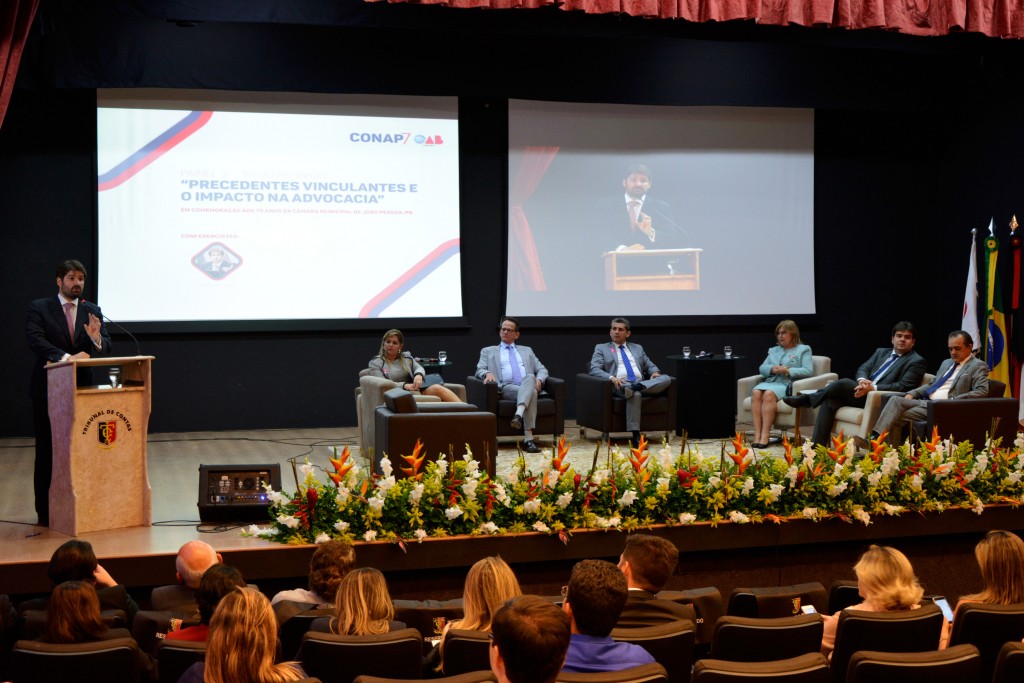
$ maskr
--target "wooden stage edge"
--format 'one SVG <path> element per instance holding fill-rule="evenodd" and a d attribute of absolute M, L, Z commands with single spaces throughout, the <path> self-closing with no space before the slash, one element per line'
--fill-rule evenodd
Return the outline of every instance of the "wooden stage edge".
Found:
<path fill-rule="evenodd" d="M 981 516 L 968 509 L 951 509 L 944 512 L 873 518 L 870 526 L 829 518 L 815 522 L 797 518 L 783 523 L 656 526 L 646 531 L 674 541 L 681 550 L 680 570 L 668 587 L 687 588 L 715 585 L 725 594 L 734 586 L 776 585 L 816 580 L 827 585 L 837 578 L 853 578 L 850 568 L 869 543 L 891 544 L 906 551 L 928 591 L 956 596 L 980 588 L 972 548 L 988 529 L 1024 529 L 1024 510 L 1001 505 L 987 507 Z M 583 558 L 618 558 L 626 535 L 616 530 L 575 531 L 566 545 L 555 536 L 536 534 L 460 537 L 409 542 L 404 552 L 398 545 L 384 542 L 357 543 L 358 566 L 375 566 L 387 574 L 394 598 L 460 594 L 466 568 L 482 557 L 499 554 L 514 567 L 526 592 L 549 593 L 565 582 L 572 564 Z M 215 547 L 227 563 L 237 566 L 249 581 L 273 586 L 275 580 L 305 577 L 314 545 L 290 546 L 242 536 L 239 530 L 202 534 L 193 526 L 156 526 L 93 532 L 79 537 L 92 543 L 101 562 L 117 580 L 142 594 L 144 588 L 174 582 L 174 556 L 180 544 L 198 537 Z M 52 551 L 69 537 L 30 525 L 0 523 L 0 540 L 5 548 L 0 563 L 0 592 L 18 595 L 49 591 L 46 566 Z"/>

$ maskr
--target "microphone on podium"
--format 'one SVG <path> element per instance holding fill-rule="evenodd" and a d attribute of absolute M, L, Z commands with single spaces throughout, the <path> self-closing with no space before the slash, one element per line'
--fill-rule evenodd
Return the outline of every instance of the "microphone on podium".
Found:
<path fill-rule="evenodd" d="M 114 326 L 129 336 L 136 346 L 137 356 L 142 356 L 141 347 L 136 337 L 128 330 L 121 325 L 102 313 L 98 306 L 83 299 L 81 301 L 82 305 L 86 307 L 87 312 L 89 312 Z"/>

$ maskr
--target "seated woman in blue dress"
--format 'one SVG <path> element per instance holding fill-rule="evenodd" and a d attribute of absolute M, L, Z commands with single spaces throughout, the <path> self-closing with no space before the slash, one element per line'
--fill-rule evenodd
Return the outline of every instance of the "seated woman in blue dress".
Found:
<path fill-rule="evenodd" d="M 379 353 L 370 360 L 368 366 L 371 376 L 382 377 L 397 383 L 404 389 L 412 392 L 435 396 L 446 402 L 459 402 L 460 398 L 452 391 L 441 384 L 435 384 L 428 387 L 422 387 L 425 371 L 409 352 L 404 352 L 404 336 L 400 330 L 392 329 L 384 333 Z"/>
<path fill-rule="evenodd" d="M 765 379 L 753 388 L 751 405 L 754 427 L 754 435 L 751 446 L 755 448 L 764 448 L 781 442 L 781 438 L 770 438 L 770 434 L 777 412 L 779 399 L 785 396 L 787 385 L 793 381 L 811 376 L 813 371 L 812 352 L 810 346 L 800 343 L 800 335 L 797 325 L 791 320 L 783 320 L 775 327 L 775 336 L 778 344 L 770 349 L 766 358 L 759 368 L 759 372 Z"/>

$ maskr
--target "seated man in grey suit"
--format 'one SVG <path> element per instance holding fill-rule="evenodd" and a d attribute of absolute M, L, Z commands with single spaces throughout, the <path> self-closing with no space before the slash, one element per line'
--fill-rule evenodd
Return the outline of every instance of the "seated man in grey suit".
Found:
<path fill-rule="evenodd" d="M 475 375 L 486 383 L 497 382 L 500 398 L 517 401 L 516 413 L 510 421 L 511 427 L 524 430 L 523 450 L 530 453 L 538 453 L 541 449 L 534 443 L 532 431 L 536 425 L 537 399 L 549 372 L 529 347 L 519 346 L 515 342 L 521 336 L 517 319 L 505 316 L 501 320 L 499 330 L 501 341 L 499 345 L 482 348 Z"/>
<path fill-rule="evenodd" d="M 837 410 L 844 406 L 865 407 L 867 393 L 874 390 L 885 391 L 907 392 L 919 386 L 926 370 L 925 359 L 912 349 L 916 343 L 914 326 L 909 322 L 904 321 L 896 324 L 892 330 L 892 347 L 877 348 L 872 356 L 859 367 L 855 375 L 856 380 L 845 378 L 831 383 L 823 389 L 812 393 L 782 398 L 789 406 L 819 408 L 811 441 L 817 445 L 828 445 Z"/>
<path fill-rule="evenodd" d="M 633 533 L 627 536 L 625 546 L 619 560 L 618 567 L 626 577 L 628 592 L 626 604 L 616 624 L 616 628 L 629 628 L 655 625 L 678 620 L 689 620 L 696 623 L 696 613 L 692 606 L 658 598 L 657 593 L 663 588 L 678 566 L 679 550 L 672 542 L 654 535 Z"/>
<path fill-rule="evenodd" d="M 987 397 L 989 390 L 988 367 L 985 362 L 973 356 L 973 341 L 969 333 L 961 329 L 950 333 L 948 340 L 949 358 L 940 365 L 934 382 L 926 386 L 919 387 L 902 397 L 892 397 L 883 409 L 872 433 L 876 439 L 882 433 L 889 432 L 888 442 L 897 446 L 903 441 L 900 437 L 902 425 L 915 420 L 925 419 L 927 415 L 927 400 L 950 400 Z"/>
<path fill-rule="evenodd" d="M 626 342 L 631 334 L 629 320 L 618 317 L 612 320 L 610 331 L 611 343 L 601 343 L 596 345 L 591 361 L 589 375 L 610 380 L 615 386 L 614 395 L 626 398 L 626 419 L 627 429 L 632 432 L 632 440 L 634 447 L 639 443 L 642 396 L 664 392 L 670 384 L 672 378 L 661 374 L 659 368 L 649 359 L 640 345 Z"/>

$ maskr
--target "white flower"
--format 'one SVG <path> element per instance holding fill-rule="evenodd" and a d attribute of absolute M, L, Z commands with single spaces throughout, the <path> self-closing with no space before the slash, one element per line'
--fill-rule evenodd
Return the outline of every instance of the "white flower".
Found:
<path fill-rule="evenodd" d="M 880 470 L 877 470 L 885 476 L 890 476 L 898 470 L 899 466 L 899 454 L 895 451 L 890 451 L 888 455 L 883 458 Z"/>
<path fill-rule="evenodd" d="M 486 522 L 479 527 L 479 532 L 489 534 L 494 534 L 498 533 L 499 529 L 495 523 L 491 522 Z"/>
<path fill-rule="evenodd" d="M 919 474 L 915 474 L 912 478 L 910 483 L 912 488 L 916 490 L 921 490 L 922 486 L 922 479 Z"/>
<path fill-rule="evenodd" d="M 385 501 L 382 497 L 374 496 L 367 499 L 367 503 L 370 508 L 379 513 L 382 509 L 385 503 Z"/>
<path fill-rule="evenodd" d="M 308 461 L 303 464 L 298 466 L 298 470 L 301 474 L 303 479 L 310 475 L 314 468 Z"/>
<path fill-rule="evenodd" d="M 523 506 L 525 514 L 533 514 L 537 513 L 540 509 L 541 505 L 541 501 L 539 497 L 535 497 L 524 502 Z"/>
<path fill-rule="evenodd" d="M 1020 450 L 1024 450 L 1024 432 L 1018 431 L 1016 437 L 1014 441 L 1014 445 L 1015 449 Z M 1021 454 L 1024 456 L 1024 453 Z"/>
<path fill-rule="evenodd" d="M 659 463 L 662 469 L 668 471 L 673 469 L 674 457 L 673 452 L 669 447 L 666 442 L 658 454 Z"/>
<path fill-rule="evenodd" d="M 870 486 L 876 486 L 879 482 L 883 475 L 882 475 L 881 471 L 877 470 L 868 475 L 867 479 Z"/>
<path fill-rule="evenodd" d="M 463 514 L 463 511 L 456 505 L 451 507 L 450 507 L 445 510 L 445 515 L 448 520 L 454 520 Z"/>
<path fill-rule="evenodd" d="M 864 474 L 859 465 L 851 472 L 849 477 L 849 481 L 855 484 L 858 483 Z"/>
<path fill-rule="evenodd" d="M 297 528 L 300 522 L 299 518 L 289 515 L 279 515 L 277 518 L 277 522 L 286 527 L 291 528 Z"/>
<path fill-rule="evenodd" d="M 607 469 L 599 469 L 594 471 L 591 479 L 592 483 L 595 487 L 599 487 L 607 478 L 609 473 Z"/>
<path fill-rule="evenodd" d="M 981 499 L 979 498 L 975 500 L 975 504 L 972 509 L 977 515 L 981 515 L 984 511 L 985 506 Z"/>
<path fill-rule="evenodd" d="M 841 495 L 848 487 L 848 482 L 844 481 L 840 483 L 832 486 L 831 486 L 827 494 L 831 497 L 835 497 Z"/>
<path fill-rule="evenodd" d="M 804 443 L 801 446 L 801 451 L 804 457 L 804 464 L 807 465 L 809 460 L 812 466 L 815 456 L 813 444 L 809 439 L 805 439 Z"/>
<path fill-rule="evenodd" d="M 556 505 L 562 509 L 564 509 L 572 502 L 573 496 L 572 492 L 567 492 L 562 494 L 558 497 L 556 501 Z"/>
<path fill-rule="evenodd" d="M 696 520 L 696 516 L 691 513 L 681 513 L 679 516 L 679 521 L 681 524 L 688 525 L 694 523 Z"/>
<path fill-rule="evenodd" d="M 734 510 L 730 511 L 728 517 L 731 522 L 740 524 L 747 523 L 750 521 L 748 516 L 741 512 Z"/>
<path fill-rule="evenodd" d="M 436 462 L 439 475 L 442 479 L 447 474 L 448 468 L 448 464 L 446 459 L 443 454 L 438 457 Z"/>
<path fill-rule="evenodd" d="M 393 472 L 393 468 L 390 459 L 385 455 L 381 460 L 379 464 L 381 471 L 384 475 L 384 477 L 390 477 Z"/>
<path fill-rule="evenodd" d="M 550 528 L 543 522 L 538 520 L 534 523 L 532 528 L 537 531 L 542 533 L 546 533 L 550 532 Z"/>
<path fill-rule="evenodd" d="M 599 516 L 595 516 L 594 521 L 594 525 L 601 528 L 607 528 L 609 525 L 609 521 L 605 518 Z"/>
<path fill-rule="evenodd" d="M 841 476 L 843 468 L 843 465 L 839 464 L 840 463 L 835 463 L 833 473 L 833 477 L 837 478 Z"/>
<path fill-rule="evenodd" d="M 856 520 L 867 526 L 871 524 L 871 519 L 869 514 L 862 508 L 858 508 L 854 511 L 853 515 Z"/>
<path fill-rule="evenodd" d="M 561 475 L 557 469 L 551 469 L 546 472 L 546 479 L 549 486 L 554 487 L 557 483 Z"/>
<path fill-rule="evenodd" d="M 281 505 L 282 503 L 286 502 L 287 498 L 279 491 L 268 490 L 267 494 L 270 501 L 272 505 L 277 506 Z"/>
<path fill-rule="evenodd" d="M 465 481 L 461 487 L 464 493 L 467 498 L 471 498 L 475 497 L 477 487 L 479 483 L 479 480 L 470 478 Z"/>
<path fill-rule="evenodd" d="M 244 535 L 258 536 L 262 530 L 257 524 L 253 524 L 244 530 Z"/>
<path fill-rule="evenodd" d="M 1007 482 L 1012 484 L 1016 484 L 1020 482 L 1022 477 L 1022 472 L 1018 471 L 1014 471 L 1007 476 Z"/>
<path fill-rule="evenodd" d="M 428 536 L 427 532 L 424 529 L 420 528 L 414 531 L 414 537 L 417 541 L 421 541 Z"/>
<path fill-rule="evenodd" d="M 371 542 L 375 540 L 377 536 L 377 530 L 368 530 L 363 534 L 364 541 Z"/>
<path fill-rule="evenodd" d="M 382 478 L 377 481 L 375 485 L 381 492 L 385 492 L 396 485 L 396 480 L 394 476 L 389 475 Z"/>
<path fill-rule="evenodd" d="M 784 490 L 783 486 L 779 484 L 771 484 L 768 488 L 770 498 L 769 499 L 770 502 L 776 502 Z"/>
<path fill-rule="evenodd" d="M 818 518 L 819 512 L 818 507 L 805 507 L 801 513 L 804 518 L 811 519 L 813 520 Z"/>
<path fill-rule="evenodd" d="M 424 492 L 424 483 L 417 483 L 410 492 L 408 499 L 410 503 L 415 506 L 419 503 Z"/>
<path fill-rule="evenodd" d="M 349 499 L 351 493 L 349 489 L 345 487 L 339 487 L 338 492 L 335 499 L 336 503 L 339 507 L 344 507 L 347 503 Z"/>
<path fill-rule="evenodd" d="M 754 479 L 751 477 L 747 477 L 741 490 L 742 495 L 749 495 L 754 487 Z"/>
<path fill-rule="evenodd" d="M 940 480 L 946 476 L 950 473 L 953 467 L 953 463 L 949 462 L 941 464 L 934 468 L 933 475 L 936 480 Z"/>
<path fill-rule="evenodd" d="M 636 492 L 632 489 L 627 489 L 624 493 L 621 498 L 617 501 L 619 507 L 627 507 L 631 505 L 635 500 L 637 496 Z"/>
<path fill-rule="evenodd" d="M 794 464 L 789 467 L 785 476 L 790 481 L 789 488 L 793 488 L 796 485 L 799 473 L 799 467 Z"/>
<path fill-rule="evenodd" d="M 888 503 L 884 503 L 883 508 L 887 515 L 892 516 L 898 515 L 900 513 L 905 509 L 902 506 L 894 505 Z"/>
<path fill-rule="evenodd" d="M 721 482 L 721 478 L 717 476 L 711 476 L 708 480 L 709 487 L 713 489 L 718 487 Z"/>
<path fill-rule="evenodd" d="M 496 483 L 493 492 L 495 499 L 506 506 L 506 507 L 510 505 L 511 501 L 504 486 L 500 483 Z"/>
<path fill-rule="evenodd" d="M 477 477 L 480 475 L 479 468 L 479 462 L 475 460 L 471 459 L 471 455 L 467 455 L 466 458 L 467 462 L 466 467 L 466 475 L 469 477 Z"/>
<path fill-rule="evenodd" d="M 612 528 L 618 527 L 621 522 L 621 518 L 618 516 L 614 516 L 608 519 L 608 526 Z"/>
<path fill-rule="evenodd" d="M 671 479 L 669 477 L 657 478 L 657 492 L 667 493 L 669 491 Z"/>
<path fill-rule="evenodd" d="M 320 532 L 314 540 L 314 544 L 321 544 L 330 541 L 331 537 L 325 532 Z"/>
<path fill-rule="evenodd" d="M 333 526 L 338 532 L 343 533 L 347 531 L 350 527 L 349 523 L 345 521 L 339 521 Z"/>

